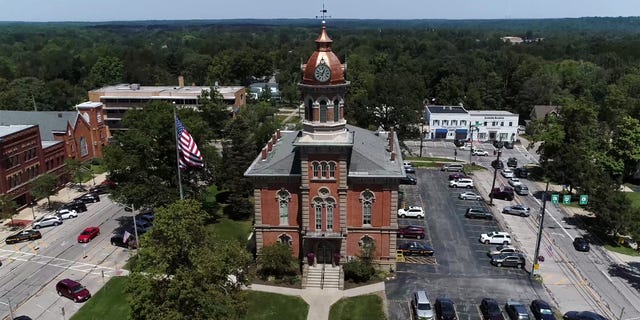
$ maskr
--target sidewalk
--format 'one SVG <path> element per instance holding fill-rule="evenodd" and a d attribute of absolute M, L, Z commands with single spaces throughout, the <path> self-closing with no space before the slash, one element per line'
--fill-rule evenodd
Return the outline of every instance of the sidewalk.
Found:
<path fill-rule="evenodd" d="M 328 320 L 330 310 L 332 305 L 341 299 L 347 297 L 352 297 L 376 293 L 382 293 L 384 296 L 385 286 L 384 282 L 381 282 L 373 284 L 345 290 L 312 288 L 304 289 L 297 289 L 257 284 L 251 284 L 248 288 L 249 290 L 273 293 L 294 296 L 300 296 L 309 306 L 307 320 Z"/>
<path fill-rule="evenodd" d="M 39 200 L 33 208 L 27 207 L 19 211 L 13 218 L 14 223 L 21 223 L 26 226 L 30 225 L 32 221 L 45 215 L 53 213 L 53 209 L 47 209 L 47 199 L 44 198 Z M 70 188 L 65 186 L 65 187 L 61 189 L 54 195 L 50 196 L 51 203 L 57 202 L 66 203 L 87 192 L 88 191 L 78 191 L 74 188 Z M 11 219 L 5 219 L 0 226 L 0 237 L 5 237 L 16 232 L 16 230 L 12 230 L 9 226 L 11 222 Z M 106 180 L 107 173 L 103 173 L 95 176 L 94 179 L 83 184 L 87 190 L 88 189 L 94 186 L 93 181 L 97 185 Z"/>

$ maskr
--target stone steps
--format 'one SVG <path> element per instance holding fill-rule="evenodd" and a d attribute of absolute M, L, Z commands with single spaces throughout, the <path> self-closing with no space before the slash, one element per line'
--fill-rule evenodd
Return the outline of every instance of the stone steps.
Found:
<path fill-rule="evenodd" d="M 322 265 L 318 265 L 314 267 L 308 267 L 306 278 L 306 288 L 333 288 L 338 289 L 342 287 L 340 284 L 341 280 L 340 267 L 334 267 L 330 265 L 325 265 L 324 278 L 324 282 L 322 286 Z"/>

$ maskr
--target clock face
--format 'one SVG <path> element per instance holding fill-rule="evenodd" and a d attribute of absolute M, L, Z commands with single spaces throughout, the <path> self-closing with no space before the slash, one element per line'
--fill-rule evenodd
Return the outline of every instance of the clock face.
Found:
<path fill-rule="evenodd" d="M 326 64 L 322 63 L 316 67 L 314 74 L 315 79 L 320 82 L 325 82 L 329 80 L 331 76 L 331 70 Z"/>

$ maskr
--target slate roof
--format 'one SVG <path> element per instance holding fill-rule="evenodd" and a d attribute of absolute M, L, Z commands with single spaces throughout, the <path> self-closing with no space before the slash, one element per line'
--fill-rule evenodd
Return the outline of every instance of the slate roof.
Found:
<path fill-rule="evenodd" d="M 541 119 L 545 118 L 546 115 L 552 112 L 558 113 L 561 107 L 560 106 L 548 105 L 535 105 L 532 110 L 530 117 L 532 120 L 537 119 Z"/>
<path fill-rule="evenodd" d="M 28 128 L 32 126 L 30 125 L 6 125 L 0 124 L 0 138 L 19 132 Z M 1 119 L 1 114 L 0 117 Z"/>
<path fill-rule="evenodd" d="M 396 136 L 395 140 L 396 160 L 390 162 L 390 153 L 387 149 L 388 144 L 386 132 L 377 133 L 350 125 L 346 125 L 347 129 L 352 132 L 354 137 L 348 171 L 348 177 L 392 177 L 399 178 L 405 175 L 402 165 L 402 156 L 398 151 L 400 147 Z M 299 131 L 281 131 L 281 138 L 268 155 L 266 160 L 262 160 L 260 153 L 245 172 L 245 176 L 291 176 L 300 175 L 300 164 L 299 149 L 294 144 Z"/>
<path fill-rule="evenodd" d="M 20 111 L 0 110 L 0 126 L 5 125 L 39 125 L 41 141 L 54 140 L 53 132 L 65 132 L 67 129 L 67 123 L 71 123 L 72 127 L 75 125 L 78 115 L 78 111 Z"/>
<path fill-rule="evenodd" d="M 467 110 L 462 106 L 450 106 L 434 105 L 430 105 L 426 107 L 430 113 L 447 113 L 451 114 L 456 113 L 467 113 Z"/>

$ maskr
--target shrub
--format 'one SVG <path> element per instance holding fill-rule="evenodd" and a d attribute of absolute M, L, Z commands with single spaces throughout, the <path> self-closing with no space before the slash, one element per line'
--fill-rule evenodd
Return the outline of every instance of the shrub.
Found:
<path fill-rule="evenodd" d="M 275 243 L 275 244 L 261 248 L 259 253 L 258 262 L 258 273 L 263 280 L 270 276 L 274 276 L 277 280 L 287 276 L 294 276 L 297 270 L 296 261 L 293 257 L 291 247 L 281 243 Z"/>
<path fill-rule="evenodd" d="M 371 279 L 375 273 L 375 269 L 372 265 L 365 260 L 355 259 L 354 260 L 347 262 L 343 265 L 345 280 L 352 280 L 357 283 L 365 282 Z"/>

